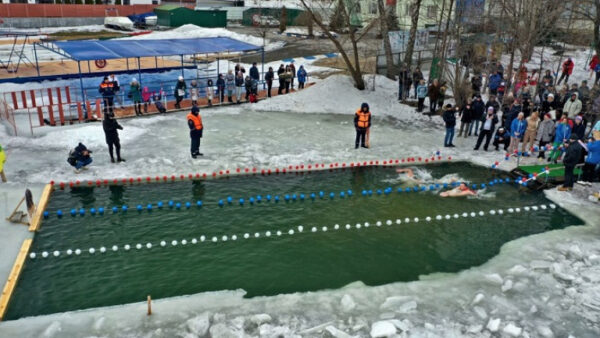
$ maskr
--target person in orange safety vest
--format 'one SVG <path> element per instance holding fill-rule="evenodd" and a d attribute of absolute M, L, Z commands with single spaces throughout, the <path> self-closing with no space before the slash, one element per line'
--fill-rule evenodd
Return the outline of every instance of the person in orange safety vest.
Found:
<path fill-rule="evenodd" d="M 369 105 L 366 103 L 362 103 L 361 108 L 357 110 L 354 118 L 354 125 L 356 130 L 355 147 L 357 150 L 360 144 L 363 148 L 367 148 L 365 140 L 367 131 L 371 126 L 371 113 L 369 109 Z"/>
<path fill-rule="evenodd" d="M 191 147 L 191 154 L 192 158 L 197 158 L 197 156 L 203 156 L 203 154 L 199 152 L 200 142 L 201 137 L 202 139 L 203 133 L 203 128 L 202 119 L 199 113 L 199 107 L 193 106 L 190 113 L 187 116 L 188 125 L 190 129 Z"/>

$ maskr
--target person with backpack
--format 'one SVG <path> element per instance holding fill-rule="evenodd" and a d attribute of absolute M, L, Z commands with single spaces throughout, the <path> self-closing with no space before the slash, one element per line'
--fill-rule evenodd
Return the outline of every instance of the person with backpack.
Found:
<path fill-rule="evenodd" d="M 90 155 L 92 151 L 87 149 L 86 146 L 81 143 L 77 143 L 79 144 L 74 149 L 70 151 L 67 161 L 69 164 L 75 168 L 75 172 L 78 173 L 83 169 L 87 169 L 87 166 L 92 163 L 92 159 Z"/>
<path fill-rule="evenodd" d="M 203 126 L 202 119 L 199 113 L 199 110 L 197 106 L 193 106 L 190 113 L 187 116 L 187 120 L 188 126 L 190 130 L 191 146 L 191 157 L 195 159 L 199 156 L 203 156 L 203 154 L 199 152 L 200 144 L 200 140 L 203 135 Z"/>
<path fill-rule="evenodd" d="M 227 91 L 228 102 L 231 103 L 233 102 L 232 97 L 233 94 L 235 89 L 235 77 L 231 69 L 229 69 L 227 74 L 225 77 L 225 84 Z"/>
<path fill-rule="evenodd" d="M 130 84 L 130 89 L 128 95 L 128 96 L 132 101 L 133 103 L 136 116 L 141 116 L 142 114 L 141 108 L 142 94 L 140 86 L 136 78 L 133 78 Z"/>
<path fill-rule="evenodd" d="M 366 141 L 366 135 L 367 131 L 371 126 L 371 114 L 368 103 L 363 102 L 360 109 L 356 111 L 354 119 L 354 124 L 356 132 L 355 143 L 355 149 L 359 149 L 359 143 L 362 148 L 367 148 Z"/>
<path fill-rule="evenodd" d="M 565 83 L 568 83 L 569 77 L 572 73 L 574 68 L 574 63 L 571 57 L 569 57 L 562 65 L 562 73 L 557 83 L 557 87 L 561 83 L 563 79 L 565 79 Z"/>
<path fill-rule="evenodd" d="M 116 120 L 113 112 L 110 112 L 104 115 L 103 124 L 103 128 L 105 135 L 105 139 L 108 146 L 110 158 L 112 163 L 115 163 L 115 160 L 113 152 L 113 147 L 116 151 L 116 156 L 117 154 L 116 162 L 123 162 L 126 160 L 121 157 L 121 147 L 118 132 L 118 130 L 123 130 L 123 128 Z"/>
<path fill-rule="evenodd" d="M 274 72 L 272 67 L 269 67 L 267 72 L 264 77 L 267 85 L 267 97 L 270 98 L 271 96 L 272 86 L 274 78 Z"/>
<path fill-rule="evenodd" d="M 175 87 L 174 94 L 176 100 L 175 104 L 175 108 L 180 109 L 181 109 L 180 103 L 182 101 L 186 94 L 187 86 L 184 80 L 183 76 L 179 76 Z"/>
<path fill-rule="evenodd" d="M 297 72 L 298 84 L 299 82 L 298 87 L 300 89 L 304 89 L 306 80 L 307 80 L 307 73 L 303 65 L 301 65 L 298 70 Z"/>

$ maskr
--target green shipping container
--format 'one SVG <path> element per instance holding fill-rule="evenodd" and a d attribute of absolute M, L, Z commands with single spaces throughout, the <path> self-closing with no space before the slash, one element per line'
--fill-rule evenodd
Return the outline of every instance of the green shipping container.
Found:
<path fill-rule="evenodd" d="M 185 7 L 181 7 L 174 5 L 163 5 L 154 9 L 154 12 L 157 16 L 157 22 L 159 26 L 174 27 L 178 27 L 187 24 L 193 24 L 202 27 L 226 27 L 227 23 L 227 12 L 222 10 L 193 10 Z"/>
<path fill-rule="evenodd" d="M 255 25 L 254 21 L 262 16 L 265 17 L 270 17 L 275 19 L 280 20 L 281 16 L 281 8 L 249 8 L 243 12 L 242 24 L 246 26 L 253 26 Z M 300 14 L 305 11 L 297 9 L 286 8 L 287 22 L 285 23 L 289 26 L 296 25 L 296 20 Z"/>

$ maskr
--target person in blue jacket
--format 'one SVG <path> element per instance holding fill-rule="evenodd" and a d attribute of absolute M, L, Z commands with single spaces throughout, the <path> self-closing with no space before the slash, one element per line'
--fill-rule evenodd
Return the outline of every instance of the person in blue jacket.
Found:
<path fill-rule="evenodd" d="M 85 148 L 87 147 L 80 142 L 77 147 L 70 151 L 69 156 L 67 160 L 68 163 L 75 168 L 75 173 L 79 173 L 81 169 L 87 169 L 86 166 L 92 163 L 92 159 L 90 155 L 93 152 Z"/>
<path fill-rule="evenodd" d="M 417 112 L 422 112 L 424 108 L 424 102 L 428 92 L 428 88 L 426 84 L 424 79 L 420 79 L 419 82 L 418 86 L 416 88 L 416 95 L 418 99 Z"/>
<path fill-rule="evenodd" d="M 557 164 L 557 160 L 563 152 L 561 146 L 568 141 L 571 135 L 571 128 L 568 122 L 567 114 L 563 114 L 563 115 L 560 121 L 558 121 L 555 130 L 555 134 L 553 146 L 553 149 L 548 159 L 549 163 L 551 161 Z"/>
<path fill-rule="evenodd" d="M 300 89 L 304 89 L 304 86 L 307 79 L 307 73 L 303 66 L 302 64 L 297 71 L 297 76 L 299 84 L 298 88 Z"/>
<path fill-rule="evenodd" d="M 502 81 L 502 77 L 497 70 L 496 73 L 490 76 L 489 80 L 489 84 L 488 86 L 490 90 L 490 94 L 495 95 L 497 95 L 498 88 L 499 88 Z"/>
<path fill-rule="evenodd" d="M 580 140 L 578 141 L 581 145 L 588 153 L 582 170 L 583 174 L 582 180 L 585 182 L 593 182 L 600 177 L 600 140 L 591 139 L 587 144 Z"/>
<path fill-rule="evenodd" d="M 509 153 L 513 153 L 518 147 L 520 141 L 522 140 L 527 127 L 527 122 L 524 118 L 524 113 L 520 112 L 515 119 L 511 123 L 510 131 L 511 139 L 509 147 Z"/>

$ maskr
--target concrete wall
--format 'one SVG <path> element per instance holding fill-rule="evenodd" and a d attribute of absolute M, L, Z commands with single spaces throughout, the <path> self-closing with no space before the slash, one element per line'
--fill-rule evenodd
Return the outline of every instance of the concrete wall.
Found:
<path fill-rule="evenodd" d="M 53 27 L 80 26 L 85 25 L 104 24 L 104 17 L 72 17 L 68 18 L 44 17 L 32 17 L 30 18 L 3 18 L 4 23 L 0 27 L 5 28 L 11 27 L 14 28 L 30 28 Z"/>

